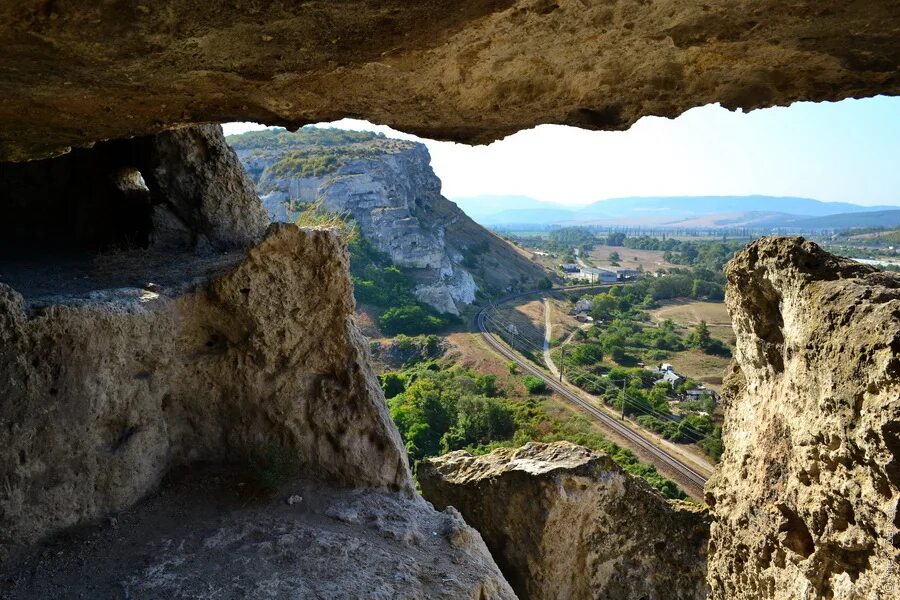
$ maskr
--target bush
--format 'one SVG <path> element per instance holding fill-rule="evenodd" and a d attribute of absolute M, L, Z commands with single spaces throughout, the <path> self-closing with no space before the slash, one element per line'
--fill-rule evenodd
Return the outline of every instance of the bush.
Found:
<path fill-rule="evenodd" d="M 567 358 L 572 364 L 579 365 L 586 365 L 595 364 L 601 362 L 603 358 L 603 351 L 601 346 L 596 343 L 588 343 L 575 346 L 568 352 Z"/>
<path fill-rule="evenodd" d="M 546 383 L 543 379 L 533 376 L 528 375 L 523 378 L 523 383 L 529 394 L 542 394 L 547 391 L 547 387 Z"/>
<path fill-rule="evenodd" d="M 391 336 L 399 334 L 416 335 L 438 331 L 451 323 L 453 319 L 435 315 L 428 309 L 420 305 L 406 305 L 387 309 L 379 318 L 379 326 L 386 335 Z"/>

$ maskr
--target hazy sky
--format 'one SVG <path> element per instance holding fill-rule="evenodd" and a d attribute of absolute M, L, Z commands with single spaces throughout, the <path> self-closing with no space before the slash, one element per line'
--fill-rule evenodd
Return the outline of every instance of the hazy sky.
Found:
<path fill-rule="evenodd" d="M 520 195 L 567 204 L 582 204 L 609 197 L 664 195 L 735 195 L 758 194 L 809 197 L 829 201 L 900 205 L 900 98 L 880 97 L 834 103 L 797 103 L 789 107 L 759 110 L 748 113 L 730 112 L 715 104 L 691 110 L 673 120 L 647 116 L 626 132 L 591 132 L 563 126 L 545 125 L 517 133 L 493 144 L 475 147 L 421 139 L 363 121 L 347 119 L 330 124 L 335 127 L 381 131 L 390 136 L 423 141 L 431 151 L 433 169 L 442 180 L 444 195 L 451 198 L 480 195 Z M 224 126 L 226 135 L 261 126 L 233 122 Z"/>

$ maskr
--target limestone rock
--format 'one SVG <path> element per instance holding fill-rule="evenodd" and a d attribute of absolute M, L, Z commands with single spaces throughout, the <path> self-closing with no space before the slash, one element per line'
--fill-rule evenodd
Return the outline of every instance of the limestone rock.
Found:
<path fill-rule="evenodd" d="M 518 449 L 499 449 L 487 455 L 475 457 L 461 450 L 419 463 L 417 474 L 423 495 L 438 508 L 453 506 L 460 510 L 467 522 L 479 530 L 498 564 L 520 597 L 533 600 L 567 598 L 574 600 L 594 598 L 673 600 L 706 598 L 706 546 L 709 530 L 708 518 L 702 510 L 685 503 L 669 503 L 641 481 L 622 471 L 608 456 L 563 441 L 551 444 L 530 443 Z"/>
<path fill-rule="evenodd" d="M 430 157 L 425 144 L 374 137 L 370 140 L 342 145 L 304 145 L 300 151 L 276 145 L 273 150 L 264 143 L 236 142 L 237 154 L 255 180 L 270 219 L 291 222 L 296 219 L 302 206 L 319 202 L 324 210 L 349 217 L 359 228 L 360 233 L 378 250 L 388 255 L 392 263 L 408 270 L 416 283 L 415 292 L 418 299 L 442 313 L 457 314 L 475 300 L 479 280 L 486 295 L 506 294 L 521 285 L 532 288 L 547 275 L 542 268 L 519 253 L 510 245 L 475 223 L 454 204 L 441 195 L 441 182 L 430 166 Z M 336 150 L 349 156 L 328 172 L 309 175 L 282 169 L 291 152 L 301 152 L 306 156 L 334 157 Z"/>
<path fill-rule="evenodd" d="M 396 492 L 346 489 L 307 480 L 290 482 L 276 498 L 254 497 L 246 493 L 247 484 L 235 470 L 193 468 L 176 476 L 157 494 L 116 517 L 117 525 L 103 524 L 82 528 L 78 536 L 58 536 L 13 562 L 0 565 L 0 597 L 9 600 L 41 600 L 47 598 L 131 598 L 137 600 L 156 600 L 162 598 L 216 598 L 224 600 L 304 598 L 344 599 L 475 600 L 514 600 L 514 596 L 476 531 L 467 526 L 453 508 L 439 513 L 420 498 Z M 283 502 L 286 494 L 303 502 Z"/>
<path fill-rule="evenodd" d="M 900 276 L 831 255 L 803 238 L 761 238 L 739 253 L 727 267 L 727 302 L 737 338 L 735 366 L 728 379 L 724 433 L 725 451 L 718 474 L 707 487 L 707 499 L 714 517 L 710 546 L 710 583 L 715 600 L 900 598 L 900 467 Z"/>
<path fill-rule="evenodd" d="M 24 0 L 4 3 L 0 11 L 0 64 L 9 66 L 0 82 L 0 160 L 35 158 L 101 140 L 153 133 L 178 125 L 201 122 L 252 121 L 293 126 L 348 117 L 363 118 L 427 137 L 482 143 L 540 123 L 558 123 L 598 129 L 622 129 L 646 114 L 672 117 L 692 107 L 718 102 L 733 110 L 900 92 L 899 12 L 895 2 L 880 0 L 789 2 L 778 0 L 637 1 L 541 0 L 472 0 L 231 3 L 167 0 L 140 3 L 52 2 Z"/>
<path fill-rule="evenodd" d="M 354 486 L 394 489 L 411 495 L 413 488 L 405 451 L 369 363 L 367 345 L 352 321 L 353 304 L 346 249 L 335 233 L 274 224 L 263 241 L 252 249 L 211 258 L 207 265 L 191 253 L 169 254 L 152 263 L 147 254 L 127 255 L 120 275 L 108 276 L 101 287 L 55 295 L 24 295 L 0 283 L 0 470 L 0 556 L 61 528 L 129 506 L 155 487 L 172 465 L 201 461 L 242 460 L 250 450 L 275 446 L 293 455 L 305 474 Z"/>

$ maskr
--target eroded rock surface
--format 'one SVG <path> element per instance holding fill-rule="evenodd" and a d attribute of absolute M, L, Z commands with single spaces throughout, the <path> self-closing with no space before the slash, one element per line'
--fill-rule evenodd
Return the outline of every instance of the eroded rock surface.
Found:
<path fill-rule="evenodd" d="M 736 367 L 729 376 L 724 433 L 725 451 L 717 477 L 708 485 L 707 494 L 714 518 L 710 547 L 710 583 L 715 600 L 824 598 L 849 599 L 900 597 L 900 371 L 900 276 L 831 255 L 802 238 L 762 238 L 738 254 L 727 267 L 727 301 L 737 338 Z"/>
<path fill-rule="evenodd" d="M 55 537 L 13 563 L 0 566 L 0 597 L 9 600 L 60 598 L 127 598 L 147 600 L 164 598 L 271 599 L 295 598 L 413 600 L 515 600 L 514 595 L 488 553 L 478 533 L 466 525 L 454 508 L 439 513 L 420 498 L 386 491 L 342 489 L 307 480 L 285 485 L 273 498 L 249 495 L 246 475 L 232 469 L 192 469 L 178 475 L 156 495 L 129 510 L 79 531 L 79 535 Z"/>
<path fill-rule="evenodd" d="M 199 461 L 242 460 L 248 451 L 277 447 L 295 456 L 304 474 L 353 486 L 383 488 L 412 494 L 412 483 L 405 452 L 369 363 L 367 346 L 352 321 L 353 303 L 344 245 L 334 233 L 273 224 L 263 242 L 246 252 L 239 252 L 205 277 L 192 277 L 193 254 L 174 254 L 155 272 L 170 275 L 157 283 L 26 299 L 13 288 L 0 283 L 0 507 L 0 556 L 61 528 L 129 506 L 153 489 L 172 465 Z M 170 277 L 181 268 L 183 278 Z"/>
<path fill-rule="evenodd" d="M 521 254 L 511 245 L 477 224 L 455 205 L 441 195 L 441 182 L 432 169 L 428 151 L 424 144 L 372 136 L 368 139 L 347 143 L 299 144 L 285 131 L 229 137 L 240 158 L 255 180 L 264 205 L 273 221 L 295 222 L 302 208 L 319 203 L 323 210 L 343 216 L 359 227 L 359 234 L 414 279 L 416 298 L 443 313 L 457 314 L 475 301 L 478 289 L 488 296 L 503 295 L 520 288 L 533 289 L 548 275 L 541 267 Z M 316 142 L 316 132 L 306 132 L 303 138 Z M 332 166 L 321 167 L 326 159 Z"/>
<path fill-rule="evenodd" d="M 501 449 L 477 458 L 461 450 L 420 463 L 416 473 L 424 496 L 438 508 L 453 506 L 460 510 L 467 522 L 478 530 L 519 597 L 534 600 L 568 598 L 575 600 L 614 598 L 618 600 L 700 600 L 706 598 L 706 548 L 710 522 L 702 509 L 688 504 L 667 502 L 648 486 L 620 469 L 608 456 L 564 441 L 551 444 L 531 443 L 517 449 Z"/>
<path fill-rule="evenodd" d="M 674 116 L 692 107 L 720 101 L 725 107 L 749 109 L 801 101 L 900 93 L 900 14 L 894 1 L 869 0 L 793 3 L 776 0 L 639 1 L 549 0 L 470 0 L 231 3 L 164 0 L 140 3 L 25 0 L 4 3 L 0 11 L 0 64 L 6 65 L 0 85 L 0 160 L 34 158 L 107 139 L 154 133 L 177 125 L 200 122 L 252 121 L 287 125 L 359 117 L 429 137 L 484 142 L 539 123 L 562 123 L 597 129 L 623 129 L 643 115 Z"/>

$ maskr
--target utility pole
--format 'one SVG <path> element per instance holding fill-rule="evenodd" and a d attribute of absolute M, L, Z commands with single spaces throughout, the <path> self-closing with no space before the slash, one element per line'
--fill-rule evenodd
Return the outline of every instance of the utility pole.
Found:
<path fill-rule="evenodd" d="M 622 379 L 622 405 L 621 420 L 625 421 L 625 413 L 626 393 L 626 389 L 627 379 Z"/>

